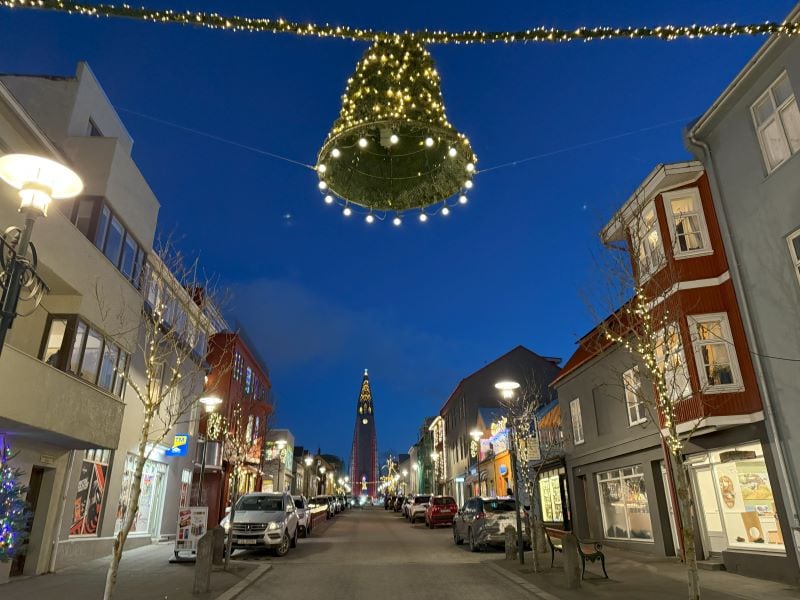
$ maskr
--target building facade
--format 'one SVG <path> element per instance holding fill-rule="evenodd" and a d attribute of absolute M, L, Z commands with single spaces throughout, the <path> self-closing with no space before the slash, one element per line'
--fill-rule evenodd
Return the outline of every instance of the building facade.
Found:
<path fill-rule="evenodd" d="M 764 405 L 764 423 L 777 469 L 774 479 L 782 490 L 783 507 L 790 520 L 789 528 L 783 530 L 783 538 L 797 561 L 800 554 L 800 437 L 797 433 L 800 422 L 800 381 L 797 376 L 797 361 L 800 357 L 800 323 L 796 308 L 800 302 L 800 205 L 796 200 L 800 191 L 800 111 L 797 100 L 800 89 L 800 42 L 792 36 L 772 36 L 758 51 L 706 112 L 690 125 L 685 134 L 686 146 L 706 166 L 730 266 L 731 278 L 742 308 L 742 314 Z M 796 21 L 800 15 L 800 5 L 787 16 L 786 21 Z"/>
<path fill-rule="evenodd" d="M 373 498 L 377 496 L 377 490 L 379 483 L 379 472 L 377 442 L 374 413 L 374 407 L 367 369 L 365 369 L 361 384 L 357 406 L 351 454 L 350 478 L 354 495 L 365 495 Z"/>

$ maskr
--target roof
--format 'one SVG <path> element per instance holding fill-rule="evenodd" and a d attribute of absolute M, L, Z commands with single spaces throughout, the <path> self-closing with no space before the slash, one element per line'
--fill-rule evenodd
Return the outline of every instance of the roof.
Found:
<path fill-rule="evenodd" d="M 788 37 L 773 33 L 758 50 L 706 111 L 696 120 L 689 124 L 687 134 L 690 139 L 707 125 L 720 107 L 737 92 L 738 88 L 756 68 L 775 45 L 785 39 L 792 40 Z M 797 3 L 784 20 L 784 22 L 794 22 L 800 19 L 800 3 Z"/>
<path fill-rule="evenodd" d="M 555 406 L 550 410 L 539 420 L 539 429 L 557 429 L 561 424 L 561 413 L 559 404 L 555 404 Z"/>

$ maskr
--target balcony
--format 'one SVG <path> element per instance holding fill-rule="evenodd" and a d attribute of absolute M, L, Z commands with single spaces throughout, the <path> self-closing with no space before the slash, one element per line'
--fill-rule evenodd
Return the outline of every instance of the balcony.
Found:
<path fill-rule="evenodd" d="M 121 429 L 125 405 L 122 401 L 78 379 L 40 361 L 6 344 L 0 360 L 0 430 L 22 431 L 26 436 L 40 441 L 74 449 L 89 448 L 117 448 Z"/>

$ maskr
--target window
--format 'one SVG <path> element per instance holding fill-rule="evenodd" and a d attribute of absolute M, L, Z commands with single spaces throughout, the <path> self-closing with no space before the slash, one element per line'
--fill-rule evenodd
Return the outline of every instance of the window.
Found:
<path fill-rule="evenodd" d="M 117 345 L 112 343 L 105 343 L 99 376 L 97 385 L 107 391 L 112 391 L 114 380 L 115 371 L 117 367 L 119 355 L 119 349 Z"/>
<path fill-rule="evenodd" d="M 88 122 L 87 131 L 87 136 L 92 137 L 103 137 L 103 134 L 91 117 Z"/>
<path fill-rule="evenodd" d="M 562 498 L 561 494 L 562 490 L 560 480 L 566 471 L 562 468 L 547 471 L 540 474 L 538 483 L 542 516 L 544 522 L 551 523 L 555 522 L 564 524 Z"/>
<path fill-rule="evenodd" d="M 641 213 L 639 217 L 638 227 L 631 234 L 634 245 L 638 247 L 638 258 L 639 278 L 644 279 L 656 272 L 664 264 L 665 258 L 664 249 L 661 239 L 655 204 L 651 201 Z"/>
<path fill-rule="evenodd" d="M 702 387 L 705 392 L 722 391 L 728 391 L 741 388 L 741 379 L 727 316 L 725 313 L 707 315 L 693 315 L 688 318 L 692 335 L 695 357 Z"/>
<path fill-rule="evenodd" d="M 240 381 L 242 377 L 242 370 L 243 362 L 241 354 L 237 351 L 234 356 L 234 366 L 233 377 L 235 381 Z"/>
<path fill-rule="evenodd" d="M 678 325 L 673 323 L 659 333 L 657 345 L 655 349 L 658 368 L 663 373 L 668 394 L 668 398 L 660 400 L 674 402 L 688 396 L 691 392 L 690 381 Z"/>
<path fill-rule="evenodd" d="M 43 361 L 55 367 L 61 368 L 63 357 L 63 347 L 66 336 L 67 319 L 57 319 L 55 318 L 50 321 L 50 326 L 44 351 L 42 358 Z"/>
<path fill-rule="evenodd" d="M 95 329 L 89 329 L 81 362 L 79 373 L 80 377 L 91 383 L 96 383 L 103 342 L 102 336 Z"/>
<path fill-rule="evenodd" d="M 573 435 L 573 443 L 576 445 L 580 444 L 584 442 L 584 435 L 582 421 L 580 402 L 580 398 L 575 398 L 570 403 L 570 410 Z"/>
<path fill-rule="evenodd" d="M 790 235 L 787 240 L 789 246 L 790 254 L 799 283 L 800 281 L 800 229 Z"/>
<path fill-rule="evenodd" d="M 638 368 L 635 367 L 628 370 L 623 373 L 623 387 L 624 385 L 628 421 L 630 426 L 636 425 L 645 422 L 647 418 L 646 408 L 642 396 L 642 388 Z"/>
<path fill-rule="evenodd" d="M 244 393 L 249 395 L 251 391 L 252 379 L 252 371 L 250 367 L 246 367 L 246 373 L 244 387 Z"/>
<path fill-rule="evenodd" d="M 633 466 L 597 474 L 602 517 L 605 537 L 613 539 L 622 539 L 646 541 L 653 541 L 653 534 L 647 494 L 641 465 Z"/>
<path fill-rule="evenodd" d="M 699 192 L 697 188 L 662 193 L 662 195 L 672 237 L 673 253 L 677 258 L 707 252 L 711 250 Z"/>
<path fill-rule="evenodd" d="M 92 222 L 94 215 L 96 203 L 95 199 L 91 198 L 80 198 L 77 202 L 77 209 L 73 221 L 75 225 L 85 236 L 89 237 L 91 229 Z"/>
<path fill-rule="evenodd" d="M 107 449 L 91 449 L 85 451 L 72 512 L 73 516 L 69 531 L 70 536 L 83 536 L 98 535 L 100 518 L 105 498 L 106 484 L 111 451 Z"/>
<path fill-rule="evenodd" d="M 768 172 L 772 172 L 800 149 L 800 115 L 791 84 L 785 71 L 751 107 L 752 116 Z"/>

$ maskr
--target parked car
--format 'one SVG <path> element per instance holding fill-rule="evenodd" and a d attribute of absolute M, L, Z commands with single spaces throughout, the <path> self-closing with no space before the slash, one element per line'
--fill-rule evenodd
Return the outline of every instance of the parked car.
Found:
<path fill-rule="evenodd" d="M 393 507 L 395 496 L 391 495 L 387 495 L 384 499 L 384 510 L 388 510 Z"/>
<path fill-rule="evenodd" d="M 410 505 L 413 501 L 413 495 L 405 496 L 405 499 L 401 507 L 401 511 L 403 515 L 406 519 L 410 518 L 410 510 L 409 512 Z"/>
<path fill-rule="evenodd" d="M 311 513 L 308 506 L 308 502 L 304 496 L 301 495 L 292 497 L 294 501 L 298 519 L 298 525 L 300 529 L 300 533 L 301 537 L 307 537 L 311 534 L 313 522 Z"/>
<path fill-rule="evenodd" d="M 416 522 L 417 519 L 425 520 L 425 512 L 431 497 L 430 495 L 416 495 L 409 507 L 409 512 L 410 516 L 409 519 L 412 525 Z"/>
<path fill-rule="evenodd" d="M 342 511 L 342 507 L 338 497 L 333 495 L 327 497 L 329 498 L 329 499 L 334 508 L 334 513 L 337 514 Z"/>
<path fill-rule="evenodd" d="M 294 500 L 288 493 L 249 493 L 240 497 L 235 506 L 235 514 L 232 524 L 229 513 L 220 523 L 227 532 L 232 530 L 232 549 L 251 548 L 268 548 L 273 550 L 277 556 L 283 556 L 288 553 L 290 547 L 296 547 L 299 531 L 298 518 Z"/>
<path fill-rule="evenodd" d="M 324 506 L 326 509 L 326 519 L 332 518 L 335 514 L 335 508 L 331 502 L 329 496 L 316 496 L 309 501 L 309 508 L 315 508 Z"/>
<path fill-rule="evenodd" d="M 458 507 L 455 499 L 449 496 L 433 496 L 430 501 L 425 513 L 425 522 L 428 527 L 432 529 L 439 525 L 453 525 L 453 521 L 458 511 Z"/>
<path fill-rule="evenodd" d="M 489 545 L 502 545 L 505 541 L 505 527 L 510 525 L 516 528 L 516 502 L 514 498 L 508 497 L 474 497 L 469 499 L 455 517 L 453 523 L 453 536 L 455 544 L 459 545 L 467 541 L 471 551 L 476 552 Z M 523 528 L 523 540 L 527 545 L 530 541 L 529 537 Z"/>
<path fill-rule="evenodd" d="M 394 503 L 393 508 L 394 512 L 399 512 L 406 497 L 402 496 L 397 496 Z"/>

